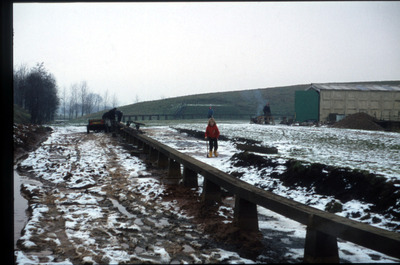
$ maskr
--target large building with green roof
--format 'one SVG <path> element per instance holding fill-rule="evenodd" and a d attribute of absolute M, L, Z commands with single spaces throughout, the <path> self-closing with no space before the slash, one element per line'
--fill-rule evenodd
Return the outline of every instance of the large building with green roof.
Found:
<path fill-rule="evenodd" d="M 326 83 L 322 84 L 312 84 L 305 91 L 295 91 L 295 103 L 296 121 L 300 122 L 309 121 L 325 122 L 332 121 L 336 121 L 348 115 L 356 113 L 363 112 L 379 120 L 394 121 L 400 121 L 400 84 L 395 84 L 341 83 Z"/>

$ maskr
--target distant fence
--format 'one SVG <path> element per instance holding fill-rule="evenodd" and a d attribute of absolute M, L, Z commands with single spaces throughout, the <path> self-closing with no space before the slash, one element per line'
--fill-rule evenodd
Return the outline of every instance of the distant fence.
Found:
<path fill-rule="evenodd" d="M 137 121 L 142 120 L 140 121 L 149 120 L 169 120 L 190 119 L 207 119 L 207 115 L 205 113 L 204 115 L 198 114 L 181 114 L 177 115 L 171 114 L 132 114 L 130 115 L 123 115 L 122 120 L 123 122 L 132 121 Z M 213 116 L 217 119 L 240 119 L 251 120 L 249 119 L 255 115 L 247 114 L 218 114 Z"/>
<path fill-rule="evenodd" d="M 206 202 L 221 202 L 221 188 L 225 189 L 235 195 L 234 218 L 234 224 L 242 230 L 259 231 L 257 205 L 264 207 L 307 226 L 306 233 L 304 255 L 304 262 L 339 262 L 339 255 L 337 243 L 337 237 L 396 258 L 400 258 L 400 234 L 375 227 L 330 213 L 316 209 L 261 189 L 249 184 L 211 166 L 182 153 L 145 135 L 139 133 L 132 128 L 119 124 L 119 131 L 126 141 L 137 146 L 149 155 L 150 159 L 160 167 L 168 168 L 167 178 L 176 182 L 180 179 L 186 187 L 198 187 L 198 174 L 204 176 L 202 200 Z M 180 169 L 183 165 L 183 173 Z"/>

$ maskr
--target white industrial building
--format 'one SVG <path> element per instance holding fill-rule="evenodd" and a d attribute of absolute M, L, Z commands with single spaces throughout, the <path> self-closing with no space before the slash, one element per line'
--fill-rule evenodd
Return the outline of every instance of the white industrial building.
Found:
<path fill-rule="evenodd" d="M 352 114 L 362 112 L 366 113 L 379 120 L 392 121 L 400 121 L 400 85 L 356 83 L 325 83 L 321 84 L 312 84 L 306 91 L 314 90 L 318 93 L 319 103 L 317 107 L 319 120 L 321 122 L 327 121 L 333 117 L 343 117 Z"/>

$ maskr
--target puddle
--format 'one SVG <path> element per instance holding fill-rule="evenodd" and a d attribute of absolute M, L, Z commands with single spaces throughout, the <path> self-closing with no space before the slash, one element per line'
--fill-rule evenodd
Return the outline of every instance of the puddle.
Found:
<path fill-rule="evenodd" d="M 24 227 L 28 220 L 28 211 L 27 213 L 28 205 L 28 201 L 24 198 L 22 196 L 20 192 L 20 189 L 22 182 L 21 176 L 18 174 L 16 170 L 14 170 L 14 188 L 13 192 L 14 196 L 14 247 L 16 250 L 16 244 L 17 240 L 21 237 L 21 231 Z"/>
<path fill-rule="evenodd" d="M 43 186 L 41 182 L 25 178 L 24 176 L 19 175 L 15 166 L 14 168 L 14 173 L 13 177 L 14 181 L 14 188 L 13 192 L 14 202 L 14 248 L 17 249 L 16 245 L 17 241 L 21 236 L 21 232 L 26 224 L 29 218 L 29 212 L 27 211 L 28 207 L 28 202 L 21 194 L 20 189 L 22 184 L 30 184 L 39 186 Z"/>
<path fill-rule="evenodd" d="M 128 212 L 125 207 L 120 204 L 117 200 L 113 199 L 110 198 L 111 202 L 112 202 L 114 207 L 117 207 L 120 212 L 125 215 L 129 218 L 136 218 L 136 216 Z"/>

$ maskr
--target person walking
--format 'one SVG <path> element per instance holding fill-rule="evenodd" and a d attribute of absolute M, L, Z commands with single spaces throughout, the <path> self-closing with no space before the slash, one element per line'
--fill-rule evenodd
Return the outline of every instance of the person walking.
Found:
<path fill-rule="evenodd" d="M 122 119 L 123 114 L 122 111 L 121 111 L 117 109 L 115 112 L 117 117 L 117 122 L 120 123 Z"/>
<path fill-rule="evenodd" d="M 102 119 L 105 121 L 106 127 L 106 132 L 114 132 L 115 126 L 116 120 L 115 122 L 116 110 L 118 109 L 114 108 L 110 110 L 102 115 Z"/>
<path fill-rule="evenodd" d="M 271 119 L 271 111 L 270 107 L 269 102 L 267 102 L 263 109 L 264 115 L 264 120 L 265 124 L 269 124 Z"/>
<path fill-rule="evenodd" d="M 112 124 L 111 123 L 110 114 L 109 112 L 105 112 L 102 116 L 103 121 L 104 119 L 105 127 L 105 132 L 109 132 L 111 128 Z"/>
<path fill-rule="evenodd" d="M 210 105 L 208 112 L 208 116 L 209 120 L 211 118 L 213 118 L 213 114 L 214 112 L 211 106 Z"/>
<path fill-rule="evenodd" d="M 213 151 L 214 149 L 214 156 L 217 157 L 218 157 L 218 151 L 217 153 L 218 147 L 218 139 L 220 135 L 220 133 L 214 118 L 210 118 L 208 121 L 208 123 L 205 134 L 205 139 L 209 141 L 209 152 L 208 157 L 212 157 Z"/>

